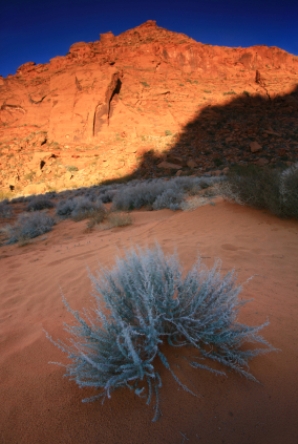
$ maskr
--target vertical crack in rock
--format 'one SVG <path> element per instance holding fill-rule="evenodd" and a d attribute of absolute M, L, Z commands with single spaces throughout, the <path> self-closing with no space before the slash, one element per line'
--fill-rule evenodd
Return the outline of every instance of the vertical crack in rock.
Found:
<path fill-rule="evenodd" d="M 257 70 L 256 69 L 255 82 L 255 83 L 260 84 L 261 82 L 261 76 L 259 71 Z"/>
<path fill-rule="evenodd" d="M 122 73 L 117 72 L 113 74 L 112 79 L 110 83 L 106 92 L 107 115 L 107 122 L 109 126 L 109 122 L 111 115 L 111 106 L 113 99 L 119 95 L 121 89 L 122 83 L 121 79 L 123 75 Z"/>
<path fill-rule="evenodd" d="M 94 137 L 101 129 L 106 120 L 106 122 L 109 127 L 111 117 L 115 106 L 115 101 L 119 94 L 121 89 L 123 73 L 121 72 L 114 73 L 106 91 L 105 95 L 105 99 L 104 103 L 100 102 L 95 109 L 93 121 L 93 135 Z"/>

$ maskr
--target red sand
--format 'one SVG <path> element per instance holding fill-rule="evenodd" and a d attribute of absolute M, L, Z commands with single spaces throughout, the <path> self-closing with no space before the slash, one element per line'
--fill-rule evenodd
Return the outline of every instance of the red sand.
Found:
<path fill-rule="evenodd" d="M 0 251 L 1 277 L 0 302 L 0 373 L 1 395 L 0 418 L 0 444 L 44 444 L 155 443 L 298 444 L 298 412 L 298 223 L 293 221 L 283 221 L 259 211 L 220 201 L 214 206 L 208 205 L 189 212 L 133 212 L 133 226 L 84 234 L 85 222 L 75 223 L 69 221 L 61 222 L 44 240 L 38 239 L 25 247 L 11 246 L 2 247 Z M 86 265 L 94 272 L 100 263 L 112 267 L 116 255 L 122 253 L 123 249 L 134 245 L 151 246 L 156 239 L 165 251 L 171 253 L 177 248 L 181 263 L 189 270 L 200 253 L 205 264 L 211 266 L 216 258 L 221 258 L 223 273 L 235 267 L 241 284 L 254 275 L 244 286 L 240 296 L 245 299 L 254 298 L 241 311 L 240 319 L 250 325 L 261 324 L 269 318 L 271 324 L 262 331 L 263 336 L 280 351 L 257 357 L 251 362 L 251 371 L 262 384 L 251 382 L 230 371 L 227 378 L 190 368 L 183 358 L 180 350 L 174 350 L 167 354 L 177 375 L 200 396 L 194 397 L 181 389 L 166 370 L 162 369 L 161 409 L 163 414 L 157 423 L 152 423 L 153 408 L 126 389 L 113 393 L 112 398 L 103 405 L 99 402 L 88 404 L 81 403 L 82 398 L 91 395 L 92 391 L 79 389 L 76 384 L 63 377 L 64 368 L 47 363 L 51 361 L 67 362 L 66 356 L 45 338 L 43 327 L 55 338 L 66 338 L 67 334 L 63 329 L 63 322 L 73 322 L 61 301 L 60 285 L 72 308 L 79 309 L 90 306 L 91 284 L 86 271 Z M 183 352 L 191 355 L 192 351 Z"/>

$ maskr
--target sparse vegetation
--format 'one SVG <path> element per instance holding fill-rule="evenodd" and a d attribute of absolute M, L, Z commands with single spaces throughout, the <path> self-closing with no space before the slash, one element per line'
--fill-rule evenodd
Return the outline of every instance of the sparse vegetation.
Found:
<path fill-rule="evenodd" d="M 117 191 L 115 190 L 117 189 L 108 189 L 106 190 L 105 190 L 100 193 L 100 197 L 103 203 L 108 203 L 112 202 L 113 199 Z"/>
<path fill-rule="evenodd" d="M 106 227 L 107 229 L 119 227 L 124 227 L 132 224 L 132 219 L 130 214 L 129 213 L 119 212 L 110 212 L 112 213 L 108 213 L 106 221 Z"/>
<path fill-rule="evenodd" d="M 70 172 L 77 172 L 79 170 L 78 167 L 71 165 L 70 165 L 66 167 L 67 171 Z"/>
<path fill-rule="evenodd" d="M 298 218 L 298 163 L 282 171 L 277 169 L 275 170 L 268 168 L 262 168 L 254 166 L 242 167 L 237 167 L 231 170 L 227 175 L 228 181 L 224 188 L 224 194 L 229 198 L 241 204 L 246 204 L 259 209 L 267 209 L 272 213 L 280 217 L 293 217 Z"/>
<path fill-rule="evenodd" d="M 101 229 L 105 230 L 117 227 L 122 227 L 127 226 L 132 224 L 132 219 L 130 213 L 118 212 L 111 212 L 104 210 L 100 210 L 90 217 L 87 223 L 87 230 L 92 230 L 95 225 L 99 225 Z"/>
<path fill-rule="evenodd" d="M 74 199 L 74 204 L 75 204 L 74 208 L 71 213 L 71 218 L 77 221 L 78 221 L 89 218 L 96 214 L 100 211 L 104 211 L 104 208 L 102 203 L 99 199 L 96 203 L 89 198 L 84 196 L 81 197 L 81 196 Z"/>
<path fill-rule="evenodd" d="M 39 211 L 45 209 L 49 209 L 54 207 L 54 203 L 50 200 L 50 198 L 44 195 L 36 195 L 31 198 L 27 206 L 26 210 L 29 211 Z"/>
<path fill-rule="evenodd" d="M 98 198 L 96 202 L 91 195 L 79 195 L 74 197 L 59 201 L 57 205 L 56 212 L 57 215 L 63 218 L 71 218 L 76 221 L 79 221 L 96 215 L 99 211 L 103 211 L 104 207 L 101 200 Z"/>
<path fill-rule="evenodd" d="M 36 212 L 32 214 L 20 214 L 16 222 L 13 226 L 9 227 L 9 235 L 8 244 L 12 244 L 18 242 L 23 242 L 30 239 L 34 238 L 47 232 L 51 231 L 51 230 L 55 223 L 54 219 L 50 216 L 44 213 L 40 212 Z"/>
<path fill-rule="evenodd" d="M 66 218 L 71 217 L 71 215 L 75 207 L 75 203 L 74 199 L 70 198 L 71 199 L 61 200 L 59 201 L 56 208 L 56 214 L 61 217 Z"/>
<path fill-rule="evenodd" d="M 152 206 L 153 211 L 154 210 L 158 210 L 168 208 L 171 210 L 175 211 L 181 209 L 181 204 L 183 200 L 184 196 L 184 192 L 179 192 L 179 190 L 174 188 L 170 188 L 168 189 L 167 189 L 160 195 L 156 198 Z"/>
<path fill-rule="evenodd" d="M 24 178 L 26 180 L 31 182 L 34 178 L 36 174 L 34 171 L 31 171 L 31 172 L 25 175 Z"/>
<path fill-rule="evenodd" d="M 236 92 L 234 91 L 226 91 L 228 92 L 224 92 L 223 95 L 236 95 Z"/>
<path fill-rule="evenodd" d="M 0 202 L 0 219 L 3 218 L 10 218 L 12 215 L 12 210 L 9 204 L 9 202 L 7 199 Z"/>
<path fill-rule="evenodd" d="M 106 219 L 107 213 L 104 209 L 100 208 L 90 216 L 88 221 L 87 224 L 87 229 L 90 230 L 96 225 L 100 224 L 101 223 Z"/>
<path fill-rule="evenodd" d="M 185 195 L 189 194 L 193 194 L 197 192 L 208 183 L 210 184 L 221 179 L 215 178 L 209 178 L 179 177 L 168 180 L 160 179 L 156 179 L 144 181 L 133 181 L 122 187 L 118 190 L 113 199 L 112 208 L 115 210 L 130 211 L 134 209 L 138 209 L 144 207 L 148 209 L 154 209 L 169 208 L 175 210 L 179 209 L 179 203 L 181 203 Z"/>
<path fill-rule="evenodd" d="M 248 362 L 257 355 L 274 349 L 258 332 L 268 323 L 254 327 L 242 324 L 237 321 L 239 308 L 243 303 L 237 299 L 242 287 L 236 285 L 236 279 L 233 271 L 222 277 L 217 262 L 211 270 L 204 269 L 199 260 L 185 277 L 176 255 L 166 257 L 158 246 L 151 250 L 134 249 L 127 251 L 123 259 L 118 259 L 113 270 L 102 269 L 95 275 L 90 275 L 95 289 L 93 293 L 96 305 L 92 313 L 84 311 L 84 317 L 71 308 L 63 296 L 64 304 L 76 319 L 77 325 L 67 325 L 66 330 L 71 336 L 68 342 L 53 339 L 47 332 L 47 337 L 60 349 L 67 354 L 71 362 L 66 366 L 66 376 L 73 380 L 81 387 L 93 387 L 101 392 L 82 401 L 86 402 L 109 397 L 115 389 L 127 387 L 140 397 L 146 397 L 149 405 L 155 393 L 155 414 L 153 420 L 157 420 L 159 415 L 159 392 L 162 385 L 163 372 L 157 370 L 156 363 L 158 359 L 182 388 L 192 393 L 176 376 L 161 346 L 165 341 L 171 346 L 192 346 L 197 355 L 190 358 L 189 364 L 195 368 L 208 370 L 215 374 L 225 374 L 224 370 L 220 370 L 211 365 L 212 360 L 229 369 L 233 370 L 253 381 L 257 381 L 250 372 Z M 262 344 L 261 348 L 248 348 L 249 343 Z"/>

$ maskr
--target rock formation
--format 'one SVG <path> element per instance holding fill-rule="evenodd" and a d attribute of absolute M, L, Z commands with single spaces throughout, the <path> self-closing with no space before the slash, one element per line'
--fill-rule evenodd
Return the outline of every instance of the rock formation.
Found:
<path fill-rule="evenodd" d="M 229 48 L 199 43 L 183 34 L 172 32 L 157 26 L 154 21 L 149 21 L 116 37 L 111 32 L 100 35 L 100 40 L 92 43 L 79 42 L 71 46 L 66 56 L 52 58 L 48 64 L 27 63 L 19 67 L 15 75 L 0 78 L 0 189 L 27 193 L 95 184 L 107 179 L 117 178 L 140 171 L 143 176 L 149 177 L 171 171 L 202 172 L 227 167 L 234 163 L 249 162 L 263 164 L 281 161 L 294 162 L 298 151 L 298 125 L 297 121 L 298 101 L 298 58 L 276 47 L 258 46 L 247 48 Z"/>

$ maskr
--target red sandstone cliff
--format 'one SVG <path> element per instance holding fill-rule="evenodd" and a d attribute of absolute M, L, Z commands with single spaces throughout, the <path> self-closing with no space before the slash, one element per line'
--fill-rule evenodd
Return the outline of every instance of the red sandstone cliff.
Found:
<path fill-rule="evenodd" d="M 77 43 L 71 46 L 67 56 L 54 58 L 47 64 L 37 65 L 31 62 L 22 65 L 15 75 L 0 79 L 0 187 L 5 190 L 9 187 L 30 192 L 94 183 L 113 177 L 119 177 L 137 170 L 142 154 L 152 149 L 166 158 L 166 150 L 174 150 L 170 153 L 183 168 L 192 159 L 192 168 L 210 169 L 215 166 L 214 159 L 220 158 L 220 153 L 215 153 L 212 158 L 202 157 L 208 148 L 206 144 L 218 106 L 222 109 L 232 101 L 238 101 L 234 108 L 234 123 L 229 121 L 222 125 L 218 147 L 224 138 L 226 144 L 241 143 L 242 139 L 237 131 L 235 109 L 241 107 L 239 100 L 243 98 L 242 108 L 246 109 L 246 98 L 260 97 L 262 105 L 282 100 L 283 115 L 288 116 L 287 123 L 296 125 L 295 114 L 298 110 L 298 98 L 295 92 L 298 82 L 298 58 L 276 47 L 256 46 L 248 48 L 230 48 L 201 44 L 186 36 L 158 27 L 154 21 L 149 21 L 118 36 L 114 36 L 111 32 L 100 35 L 100 40 L 92 43 Z M 268 135 L 260 134 L 257 118 L 250 137 L 246 142 L 250 153 L 260 151 L 249 148 L 254 139 L 262 148 L 264 141 L 262 137 L 280 136 L 275 123 L 269 121 L 262 127 Z M 201 115 L 206 117 L 206 109 L 213 114 L 213 120 L 209 117 L 189 140 L 180 144 L 179 139 L 189 122 Z M 290 161 L 294 160 L 298 145 L 291 146 L 281 142 L 282 156 L 288 156 Z M 228 158 L 228 146 L 227 153 L 222 151 L 223 158 Z M 251 107 L 259 106 L 249 101 Z"/>

